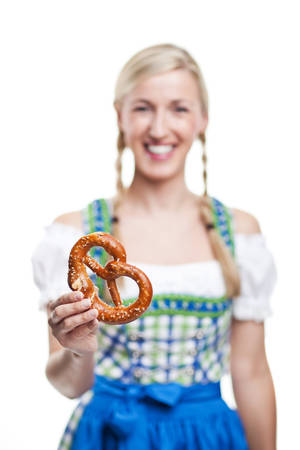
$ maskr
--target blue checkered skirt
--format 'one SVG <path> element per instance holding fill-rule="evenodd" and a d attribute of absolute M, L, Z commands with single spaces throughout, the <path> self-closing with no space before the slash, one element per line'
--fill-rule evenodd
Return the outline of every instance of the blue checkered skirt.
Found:
<path fill-rule="evenodd" d="M 85 406 L 69 446 L 73 450 L 177 450 L 241 450 L 248 449 L 242 424 L 236 411 L 229 408 L 221 398 L 220 389 L 220 383 L 198 384 L 186 387 L 176 383 L 140 385 L 136 384 L 126 384 L 97 375 L 90 400 Z"/>

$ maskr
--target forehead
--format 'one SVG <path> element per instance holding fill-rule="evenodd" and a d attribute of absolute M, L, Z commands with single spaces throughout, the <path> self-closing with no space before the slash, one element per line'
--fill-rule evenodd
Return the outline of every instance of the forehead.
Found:
<path fill-rule="evenodd" d="M 199 102 L 199 93 L 196 81 L 192 75 L 187 70 L 181 69 L 173 70 L 165 73 L 152 76 L 141 82 L 128 94 L 128 100 L 131 102 L 136 101 L 139 99 L 146 99 L 153 102 L 172 101 L 180 99 L 192 102 Z"/>

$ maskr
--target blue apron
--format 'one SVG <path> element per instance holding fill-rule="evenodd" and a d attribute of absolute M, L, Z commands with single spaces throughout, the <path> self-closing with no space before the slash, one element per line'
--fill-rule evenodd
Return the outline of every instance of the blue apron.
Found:
<path fill-rule="evenodd" d="M 176 383 L 162 384 L 157 383 L 146 385 L 126 384 L 100 376 L 96 376 L 93 391 L 93 398 L 85 408 L 74 437 L 72 446 L 72 450 L 183 450 L 244 450 L 248 449 L 242 425 L 237 412 L 230 409 L 222 399 L 220 392 L 220 383 L 198 384 L 186 387 Z"/>

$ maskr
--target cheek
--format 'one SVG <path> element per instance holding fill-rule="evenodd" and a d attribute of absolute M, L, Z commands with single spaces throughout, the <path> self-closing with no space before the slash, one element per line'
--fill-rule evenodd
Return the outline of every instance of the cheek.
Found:
<path fill-rule="evenodd" d="M 186 121 L 182 121 L 178 123 L 176 128 L 178 133 L 185 139 L 189 141 L 191 141 L 195 139 L 197 135 L 198 129 L 197 124 L 197 120 L 195 119 L 191 119 Z"/>
<path fill-rule="evenodd" d="M 124 124 L 124 133 L 128 144 L 133 141 L 137 138 L 144 134 L 149 124 L 149 119 L 148 121 L 146 117 L 142 117 L 140 116 L 138 117 L 133 115 L 133 116 L 128 117 L 128 119 Z"/>

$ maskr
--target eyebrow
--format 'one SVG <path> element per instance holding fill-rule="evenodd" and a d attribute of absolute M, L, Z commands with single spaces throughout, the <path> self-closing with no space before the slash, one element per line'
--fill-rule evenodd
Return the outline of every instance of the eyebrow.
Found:
<path fill-rule="evenodd" d="M 152 103 L 152 102 L 146 99 L 140 98 L 141 99 L 137 99 L 132 102 L 134 103 L 138 103 L 140 102 L 145 103 L 151 105 Z M 177 103 L 184 102 L 191 103 L 191 101 L 187 99 L 174 99 L 176 100 L 172 100 L 171 103 Z"/>

